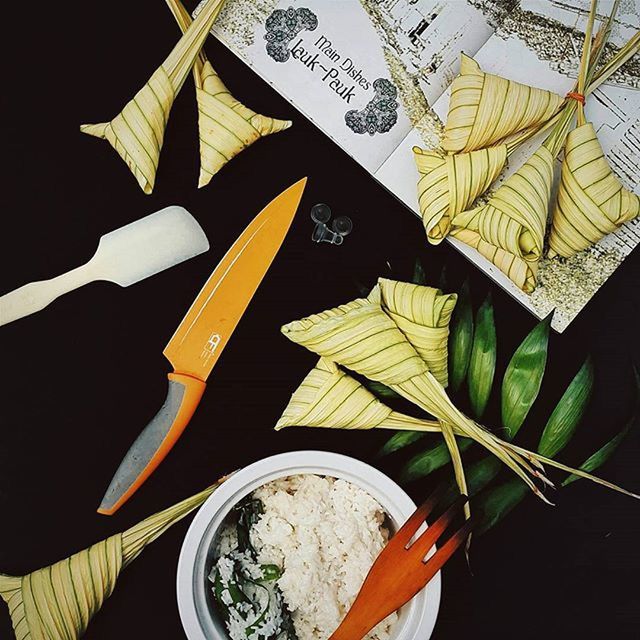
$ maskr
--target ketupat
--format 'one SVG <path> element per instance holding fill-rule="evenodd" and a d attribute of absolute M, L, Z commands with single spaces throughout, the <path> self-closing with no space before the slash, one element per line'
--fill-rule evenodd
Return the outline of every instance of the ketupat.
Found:
<path fill-rule="evenodd" d="M 443 154 L 437 151 L 423 150 L 419 147 L 413 147 L 414 158 L 419 175 L 418 188 L 418 202 L 428 240 L 432 244 L 438 244 L 449 234 L 452 218 L 472 205 L 479 196 L 486 192 L 499 175 L 504 167 L 507 159 L 507 145 L 499 145 L 490 148 L 452 155 Z"/>
<path fill-rule="evenodd" d="M 426 364 L 429 372 L 444 389 L 448 384 L 448 348 L 449 324 L 457 299 L 457 294 L 444 294 L 439 289 L 385 279 L 381 279 L 369 298 L 378 301 L 386 312 Z M 467 487 L 461 455 L 456 440 L 453 426 L 447 420 L 440 420 L 442 434 L 453 463 L 456 478 L 461 494 L 467 495 Z M 469 504 L 465 502 L 464 509 L 467 519 L 471 514 Z"/>
<path fill-rule="evenodd" d="M 525 116 L 506 137 L 484 141 L 494 158 L 473 155 L 476 151 L 449 156 L 433 151 L 422 152 L 419 148 L 413 148 L 420 178 L 418 184 L 419 206 L 429 241 L 437 245 L 448 233 L 472 247 L 501 270 L 527 294 L 535 290 L 539 256 L 524 253 L 521 240 L 528 234 L 535 243 L 535 251 L 540 255 L 546 226 L 550 183 L 545 167 L 540 184 L 525 184 L 542 162 L 549 166 L 548 150 L 554 159 L 566 141 L 570 158 L 564 163 L 560 193 L 550 240 L 552 257 L 558 254 L 569 257 L 639 214 L 640 200 L 620 185 L 605 160 L 594 131 L 590 145 L 586 145 L 581 128 L 569 134 L 570 124 L 580 101 L 580 117 L 585 96 L 592 92 L 640 49 L 640 33 L 636 35 L 596 72 L 602 52 L 610 34 L 618 2 L 614 2 L 610 16 L 604 21 L 593 42 L 591 38 L 597 1 L 593 0 L 586 32 L 578 85 L 551 113 L 522 127 L 531 114 Z M 492 135 L 499 127 L 512 125 L 511 109 L 503 110 L 500 104 L 495 104 L 497 117 L 488 108 L 493 90 L 524 95 L 526 87 L 513 82 L 509 90 L 505 79 L 482 73 L 474 61 L 463 55 L 461 74 L 454 84 L 443 148 L 449 152 L 475 149 L 473 128 L 481 121 L 486 125 L 476 131 L 477 135 Z M 511 176 L 487 204 L 469 211 L 464 210 L 487 189 L 500 171 L 498 167 L 523 142 L 535 133 L 556 126 L 545 143 L 520 170 L 520 183 Z M 522 226 L 524 235 L 519 239 L 510 234 L 518 224 Z M 532 100 L 540 106 L 544 102 L 540 93 Z M 509 205 L 526 215 L 514 217 Z M 454 148 L 453 139 L 468 145 Z M 486 90 L 482 96 L 476 95 L 480 85 Z M 460 204 L 465 197 L 469 200 L 462 208 Z M 496 196 L 504 201 L 496 204 Z M 583 118 L 581 125 L 588 126 Z"/>
<path fill-rule="evenodd" d="M 569 257 L 587 248 L 635 217 L 640 213 L 640 198 L 623 187 L 610 168 L 598 139 L 593 125 L 586 121 L 583 98 L 578 103 L 577 127 L 570 132 L 567 137 L 558 195 L 553 214 L 549 243 L 549 256 Z M 610 18 L 604 24 L 593 47 L 590 36 L 594 21 L 597 0 L 593 0 L 590 13 L 577 88 L 578 94 L 587 95 L 603 82 L 611 70 L 638 53 L 640 49 L 640 32 L 636 33 L 617 54 L 614 58 L 607 63 L 593 81 L 594 69 L 602 53 L 601 42 L 607 39 L 612 27 L 612 18 L 619 4 L 618 0 L 614 4 Z M 590 58 L 594 60 L 594 64 L 589 65 Z"/>
<path fill-rule="evenodd" d="M 193 72 L 197 96 L 200 139 L 200 166 L 199 187 L 206 186 L 214 175 L 229 161 L 244 149 L 262 137 L 285 130 L 291 126 L 291 121 L 279 120 L 258 114 L 242 104 L 230 94 L 204 53 L 200 52 L 193 66 Z M 179 0 L 165 0 L 183 32 L 187 31 L 193 20 Z"/>
<path fill-rule="evenodd" d="M 515 284 L 525 292 L 530 293 L 536 288 L 539 262 L 528 262 L 484 240 L 479 233 L 460 226 L 452 235 L 457 239 L 473 248 L 501 271 Z"/>
<path fill-rule="evenodd" d="M 538 262 L 542 255 L 546 223 L 553 178 L 554 155 L 542 145 L 525 164 L 496 190 L 486 205 L 457 214 L 452 221 L 452 235 L 471 245 L 508 275 L 516 285 L 526 292 L 531 292 L 535 287 Z"/>
<path fill-rule="evenodd" d="M 592 40 L 597 1 L 592 0 L 585 36 L 576 91 L 554 119 L 555 125 L 543 144 L 520 171 L 537 159 L 547 158 L 543 164 L 538 162 L 537 170 L 556 157 L 567 143 L 558 202 L 555 209 L 550 237 L 551 257 L 557 254 L 569 256 L 588 246 L 638 214 L 640 207 L 638 197 L 624 189 L 612 173 L 592 128 L 584 119 L 584 99 L 640 50 L 640 33 L 635 34 L 611 59 L 596 72 L 603 51 L 612 27 L 612 22 L 619 3 L 614 1 L 611 13 Z M 453 234 L 461 240 L 471 245 L 508 275 L 521 288 L 529 294 L 535 287 L 539 256 L 532 253 L 529 257 L 514 250 L 518 248 L 513 241 L 505 242 L 509 235 L 504 220 L 493 235 L 486 227 L 482 232 L 480 214 L 486 207 L 461 213 L 451 222 L 456 228 Z M 544 235 L 550 191 L 550 180 L 545 171 L 540 180 L 510 185 L 511 177 L 496 191 L 489 204 L 499 195 L 505 195 L 504 200 L 530 213 L 529 222 L 536 224 L 531 230 L 537 255 Z M 575 112 L 578 111 L 578 129 L 570 131 Z M 513 214 L 504 208 L 503 213 L 511 225 Z M 515 187 L 512 193 L 503 191 L 506 185 Z M 498 226 L 498 220 L 484 220 L 485 225 L 492 222 Z M 525 199 L 527 204 L 517 202 L 519 197 Z M 542 222 L 542 236 L 538 225 Z"/>
<path fill-rule="evenodd" d="M 443 387 L 448 387 L 448 349 L 449 325 L 457 300 L 457 294 L 444 294 L 440 289 L 381 278 L 370 298 L 380 296 L 379 300 L 382 307 L 395 323 L 428 366 L 429 370 Z"/>
<path fill-rule="evenodd" d="M 458 432 L 476 440 L 497 456 L 519 476 L 540 498 L 545 499 L 529 476 L 544 478 L 540 471 L 532 467 L 539 466 L 537 462 L 509 449 L 497 438 L 462 414 L 453 404 L 442 387 L 430 372 L 426 364 L 393 321 L 375 301 L 360 298 L 348 304 L 316 314 L 284 326 L 282 331 L 286 337 L 320 355 L 390 387 Z"/>
<path fill-rule="evenodd" d="M 471 151 L 494 145 L 515 133 L 543 123 L 552 118 L 559 110 L 564 101 L 563 97 L 546 90 L 535 88 L 492 74 L 483 72 L 476 61 L 462 53 L 459 76 L 452 82 L 449 106 L 442 144 L 444 150 L 451 153 Z"/>
<path fill-rule="evenodd" d="M 173 506 L 146 519 L 123 533 L 117 534 L 63 560 L 22 577 L 0 575 L 0 595 L 8 605 L 14 630 L 17 640 L 75 640 L 83 635 L 90 621 L 113 591 L 120 572 L 136 559 L 146 546 L 155 540 L 169 528 L 201 505 L 227 478 L 223 478 L 209 488 Z"/>
<path fill-rule="evenodd" d="M 493 194 L 486 205 L 459 214 L 452 220 L 452 235 L 473 247 L 499 268 L 520 288 L 528 294 L 536 288 L 538 264 L 542 254 L 553 177 L 554 163 L 564 144 L 577 108 L 577 94 L 575 99 L 568 100 L 562 110 L 555 119 L 554 127 L 543 143 L 515 174 L 509 177 Z M 592 28 L 595 18 L 595 0 L 592 4 L 586 32 L 577 88 L 580 96 L 584 93 L 583 81 L 590 69 Z M 600 34 L 598 52 L 606 38 L 601 35 L 607 33 L 609 22 L 605 22 Z"/>
<path fill-rule="evenodd" d="M 559 256 L 569 257 L 587 248 L 640 214 L 640 198 L 623 187 L 612 171 L 603 152 L 592 123 L 586 123 L 568 133 L 557 200 L 554 208 L 549 243 L 549 257 Z"/>
<path fill-rule="evenodd" d="M 344 305 L 290 323 L 282 327 L 283 335 L 322 357 L 390 387 L 406 398 L 444 422 L 451 425 L 456 436 L 464 436 L 474 439 L 486 448 L 498 459 L 513 470 L 537 496 L 548 502 L 531 478 L 550 483 L 542 472 L 543 463 L 590 480 L 636 499 L 640 497 L 609 482 L 508 442 L 502 440 L 465 416 L 455 407 L 440 384 L 435 379 L 408 340 L 382 308 L 375 295 L 370 299 L 358 299 Z M 304 426 L 299 419 L 284 415 L 287 426 Z M 321 426 L 345 428 L 336 421 L 325 421 Z M 291 404 L 285 413 L 293 409 Z"/>
<path fill-rule="evenodd" d="M 114 119 L 106 123 L 81 125 L 80 129 L 84 133 L 107 140 L 126 163 L 138 182 L 145 194 L 152 194 L 166 127 L 174 100 L 184 83 L 196 59 L 225 0 L 209 0 L 198 17 L 179 41 L 166 59 L 154 73 L 145 85 Z"/>
<path fill-rule="evenodd" d="M 281 417 L 275 426 L 276 430 L 294 426 L 317 427 L 348 429 L 371 429 L 376 428 L 431 432 L 440 432 L 439 422 L 418 419 L 392 410 L 379 400 L 355 379 L 342 370 L 333 361 L 321 358 L 314 368 L 305 378 L 293 394 Z"/>

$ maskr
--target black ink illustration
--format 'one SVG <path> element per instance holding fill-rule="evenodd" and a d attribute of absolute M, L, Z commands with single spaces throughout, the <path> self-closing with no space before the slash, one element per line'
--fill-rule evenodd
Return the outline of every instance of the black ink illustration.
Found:
<path fill-rule="evenodd" d="M 306 8 L 297 8 L 290 7 L 286 9 L 277 9 L 268 17 L 265 23 L 266 33 L 264 37 L 267 42 L 266 46 L 267 54 L 277 62 L 286 62 L 291 55 L 288 46 L 295 36 L 304 30 L 314 31 L 318 25 L 317 16 L 310 10 Z"/>
<path fill-rule="evenodd" d="M 359 111 L 350 109 L 345 115 L 345 121 L 348 127 L 356 133 L 361 134 L 367 133 L 372 136 L 377 133 L 386 133 L 397 123 L 397 110 L 399 105 L 397 101 L 397 89 L 388 79 L 380 78 L 373 82 L 373 87 L 375 91 L 375 95 L 365 108 Z"/>

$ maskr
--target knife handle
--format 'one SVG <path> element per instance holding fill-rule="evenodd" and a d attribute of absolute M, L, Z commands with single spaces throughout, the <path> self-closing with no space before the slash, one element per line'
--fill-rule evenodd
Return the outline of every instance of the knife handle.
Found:
<path fill-rule="evenodd" d="M 156 469 L 175 444 L 191 419 L 200 401 L 206 387 L 206 383 L 189 375 L 174 373 L 168 374 L 169 386 L 166 400 L 156 415 L 137 438 L 125 456 L 114 476 L 98 510 L 102 515 L 112 515 L 128 500 Z"/>

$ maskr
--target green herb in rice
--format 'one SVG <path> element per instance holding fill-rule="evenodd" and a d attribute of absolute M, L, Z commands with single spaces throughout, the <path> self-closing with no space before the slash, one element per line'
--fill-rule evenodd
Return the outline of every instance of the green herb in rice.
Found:
<path fill-rule="evenodd" d="M 233 513 L 236 523 L 237 547 L 218 558 L 209 576 L 209 580 L 213 583 L 213 593 L 217 604 L 226 625 L 231 640 L 297 640 L 291 616 L 277 583 L 282 573 L 279 566 L 272 564 L 260 564 L 250 539 L 250 530 L 258 521 L 264 510 L 260 500 L 249 497 L 234 508 Z"/>

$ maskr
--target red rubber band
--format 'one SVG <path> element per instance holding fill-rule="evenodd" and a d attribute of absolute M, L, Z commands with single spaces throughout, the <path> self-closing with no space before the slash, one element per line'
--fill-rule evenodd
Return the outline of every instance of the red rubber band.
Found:
<path fill-rule="evenodd" d="M 568 98 L 573 99 L 579 102 L 583 105 L 585 104 L 585 96 L 577 92 L 570 92 L 565 96 Z"/>

